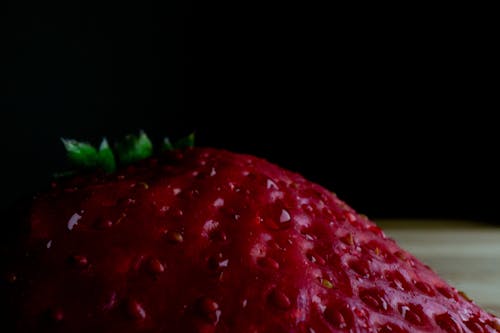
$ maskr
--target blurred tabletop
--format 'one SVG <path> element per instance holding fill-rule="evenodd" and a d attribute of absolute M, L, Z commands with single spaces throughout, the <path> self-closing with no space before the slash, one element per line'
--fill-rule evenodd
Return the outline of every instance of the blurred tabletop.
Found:
<path fill-rule="evenodd" d="M 425 263 L 432 267 L 436 272 L 459 290 L 463 291 L 478 304 L 490 312 L 498 316 L 500 315 L 500 227 L 491 225 L 462 221 L 406 220 L 381 220 L 376 222 L 384 229 L 386 234 L 394 239 L 404 248 L 408 250 Z"/>

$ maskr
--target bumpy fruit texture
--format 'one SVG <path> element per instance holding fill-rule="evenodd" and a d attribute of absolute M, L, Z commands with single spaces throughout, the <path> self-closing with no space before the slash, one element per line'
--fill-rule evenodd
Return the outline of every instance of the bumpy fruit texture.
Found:
<path fill-rule="evenodd" d="M 29 218 L 29 231 L 17 256 L 13 257 L 4 285 L 9 297 L 4 298 L 17 315 L 13 319 L 17 332 L 159 332 L 180 333 L 201 332 L 268 333 L 385 332 L 500 332 L 498 319 L 482 310 L 445 282 L 426 266 L 391 240 L 372 222 L 355 212 L 332 193 L 294 173 L 282 169 L 261 159 L 219 150 L 196 148 L 170 152 L 141 162 L 110 175 L 81 176 L 53 186 L 52 190 L 35 198 Z"/>

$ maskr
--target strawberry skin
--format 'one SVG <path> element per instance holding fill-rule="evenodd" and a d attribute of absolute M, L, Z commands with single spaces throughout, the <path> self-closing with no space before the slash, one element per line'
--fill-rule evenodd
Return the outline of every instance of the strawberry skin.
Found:
<path fill-rule="evenodd" d="M 29 228 L 17 253 L 12 255 L 2 286 L 8 307 L 15 309 L 13 320 L 17 332 L 183 332 L 294 333 L 359 332 L 500 332 L 498 319 L 482 310 L 389 238 L 372 222 L 354 211 L 332 193 L 300 176 L 255 157 L 207 148 L 195 148 L 172 152 L 134 164 L 111 175 L 80 176 L 53 186 L 50 191 L 35 198 L 27 221 Z"/>

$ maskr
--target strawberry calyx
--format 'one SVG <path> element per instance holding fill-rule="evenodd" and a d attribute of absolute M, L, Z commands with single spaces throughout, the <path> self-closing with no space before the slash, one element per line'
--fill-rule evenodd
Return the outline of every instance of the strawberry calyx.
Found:
<path fill-rule="evenodd" d="M 72 165 L 73 169 L 69 171 L 54 174 L 55 178 L 59 178 L 73 175 L 79 171 L 90 171 L 99 170 L 109 174 L 115 172 L 118 166 L 131 164 L 148 158 L 152 156 L 154 152 L 153 144 L 145 132 L 141 130 L 138 135 L 132 134 L 126 136 L 121 140 L 117 141 L 112 148 L 105 137 L 97 148 L 88 142 L 71 139 L 61 138 L 63 144 L 66 152 L 69 163 Z M 159 151 L 169 151 L 178 149 L 182 149 L 194 146 L 195 135 L 192 133 L 187 136 L 180 139 L 172 143 L 168 137 L 164 138 Z"/>

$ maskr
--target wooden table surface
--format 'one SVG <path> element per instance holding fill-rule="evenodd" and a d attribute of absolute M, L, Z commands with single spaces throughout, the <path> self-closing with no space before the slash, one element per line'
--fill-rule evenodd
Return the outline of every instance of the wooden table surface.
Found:
<path fill-rule="evenodd" d="M 408 250 L 431 267 L 454 286 L 458 289 L 463 291 L 478 304 L 495 315 L 500 316 L 500 227 L 469 222 L 457 221 L 448 221 L 386 220 L 388 221 L 376 221 L 384 230 L 386 234 L 394 239 L 404 248 Z"/>

